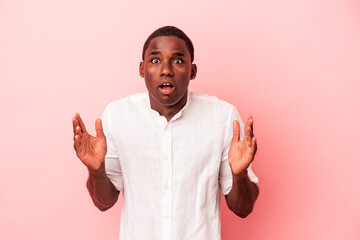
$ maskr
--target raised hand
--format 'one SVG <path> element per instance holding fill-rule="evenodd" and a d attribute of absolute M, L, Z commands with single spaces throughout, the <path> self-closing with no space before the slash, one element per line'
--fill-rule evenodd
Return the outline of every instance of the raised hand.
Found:
<path fill-rule="evenodd" d="M 233 123 L 233 137 L 228 156 L 230 165 L 234 176 L 247 176 L 247 169 L 254 158 L 257 148 L 256 139 L 253 134 L 253 120 L 252 116 L 249 116 L 244 130 L 245 132 L 244 140 L 240 140 L 240 126 L 238 121 L 236 119 Z"/>
<path fill-rule="evenodd" d="M 74 147 L 77 155 L 80 160 L 88 167 L 90 171 L 95 171 L 99 170 L 102 166 L 104 161 L 107 150 L 106 139 L 105 135 L 104 135 L 102 126 L 101 119 L 96 119 L 95 125 L 96 133 L 96 137 L 92 136 L 88 133 L 82 120 L 79 114 L 77 112 L 72 120 L 73 124 L 74 138 Z"/>

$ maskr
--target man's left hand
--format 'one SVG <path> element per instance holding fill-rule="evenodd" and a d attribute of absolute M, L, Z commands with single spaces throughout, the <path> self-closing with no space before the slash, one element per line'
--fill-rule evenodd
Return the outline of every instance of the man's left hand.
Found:
<path fill-rule="evenodd" d="M 249 116 L 246 125 L 244 129 L 245 133 L 244 139 L 240 141 L 240 126 L 238 121 L 236 119 L 233 123 L 233 137 L 228 156 L 233 175 L 241 178 L 247 176 L 247 169 L 254 158 L 257 148 L 256 139 L 253 133 L 253 120 L 252 116 Z"/>

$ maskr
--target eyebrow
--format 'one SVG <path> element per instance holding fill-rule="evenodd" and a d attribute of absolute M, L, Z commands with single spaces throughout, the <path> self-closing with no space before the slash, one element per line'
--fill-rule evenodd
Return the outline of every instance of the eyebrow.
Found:
<path fill-rule="evenodd" d="M 182 53 L 174 52 L 176 53 L 171 54 L 173 55 L 178 56 L 186 56 Z"/>
<path fill-rule="evenodd" d="M 154 51 L 149 54 L 151 55 L 156 55 L 161 54 L 161 51 Z M 176 52 L 171 55 L 180 56 L 186 56 L 184 54 L 179 52 Z"/>
<path fill-rule="evenodd" d="M 157 55 L 161 53 L 160 51 L 154 51 L 149 54 L 151 55 Z"/>

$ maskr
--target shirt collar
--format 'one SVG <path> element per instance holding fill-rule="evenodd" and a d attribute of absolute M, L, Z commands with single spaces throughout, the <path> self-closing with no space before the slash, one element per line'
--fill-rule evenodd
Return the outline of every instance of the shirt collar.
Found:
<path fill-rule="evenodd" d="M 179 112 L 175 114 L 169 122 L 171 122 L 181 117 L 182 113 L 187 109 L 190 104 L 191 94 L 192 94 L 189 90 L 187 93 L 187 100 L 185 105 Z M 149 96 L 145 99 L 147 99 L 147 105 L 151 116 L 155 119 L 157 119 L 162 118 L 166 120 L 165 117 L 160 115 L 157 111 L 152 109 L 150 103 Z"/>

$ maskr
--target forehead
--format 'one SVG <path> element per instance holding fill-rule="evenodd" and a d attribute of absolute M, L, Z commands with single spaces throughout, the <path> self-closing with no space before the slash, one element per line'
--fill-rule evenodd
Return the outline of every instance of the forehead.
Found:
<path fill-rule="evenodd" d="M 151 52 L 158 51 L 164 53 L 170 52 L 168 53 L 177 52 L 182 53 L 185 55 L 190 55 L 189 51 L 184 40 L 179 38 L 175 36 L 162 36 L 152 39 L 147 49 L 146 50 L 145 55 L 149 55 Z"/>

